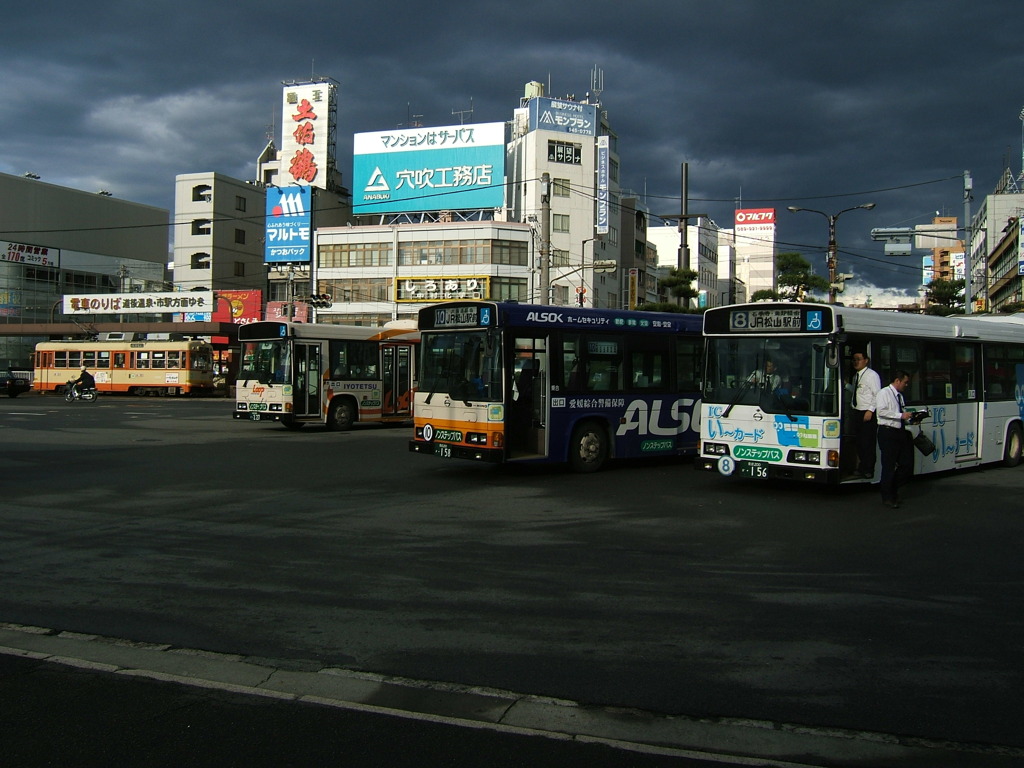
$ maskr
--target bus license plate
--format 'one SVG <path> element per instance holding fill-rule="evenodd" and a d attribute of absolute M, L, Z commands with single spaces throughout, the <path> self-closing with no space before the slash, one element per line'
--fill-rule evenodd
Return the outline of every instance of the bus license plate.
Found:
<path fill-rule="evenodd" d="M 452 458 L 452 450 L 450 445 L 443 443 L 435 443 L 435 455 L 439 457 L 448 458 Z"/>
<path fill-rule="evenodd" d="M 764 462 L 747 461 L 740 464 L 740 474 L 743 476 L 758 479 L 768 479 L 768 464 Z"/>
<path fill-rule="evenodd" d="M 257 412 L 254 412 L 249 414 L 250 419 L 253 421 L 260 421 L 261 419 L 261 414 Z"/>

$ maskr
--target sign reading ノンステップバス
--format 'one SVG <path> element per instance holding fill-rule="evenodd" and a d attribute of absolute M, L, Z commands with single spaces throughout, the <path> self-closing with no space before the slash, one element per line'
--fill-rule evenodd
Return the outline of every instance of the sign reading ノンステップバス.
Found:
<path fill-rule="evenodd" d="M 504 201 L 504 168 L 506 127 L 503 122 L 429 128 L 399 128 L 389 131 L 355 134 L 353 145 L 353 211 L 358 214 L 388 212 L 459 210 L 500 207 Z"/>

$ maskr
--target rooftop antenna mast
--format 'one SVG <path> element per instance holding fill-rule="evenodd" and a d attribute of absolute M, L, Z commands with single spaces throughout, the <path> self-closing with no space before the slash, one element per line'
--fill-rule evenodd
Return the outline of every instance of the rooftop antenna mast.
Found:
<path fill-rule="evenodd" d="M 460 118 L 460 124 L 465 125 L 465 117 L 468 113 L 472 119 L 473 111 L 473 96 L 470 99 L 470 105 L 468 110 L 452 110 L 452 116 L 458 115 Z"/>
<path fill-rule="evenodd" d="M 600 98 L 604 88 L 604 71 L 595 65 L 591 73 L 591 92 L 593 96 L 593 103 L 600 105 Z"/>
<path fill-rule="evenodd" d="M 266 136 L 267 140 L 271 143 L 275 142 L 276 138 L 276 113 L 273 109 L 272 112 L 271 123 L 267 127 L 267 132 Z"/>
<path fill-rule="evenodd" d="M 407 102 L 407 120 L 405 124 L 401 124 L 397 127 L 418 128 L 424 126 L 420 120 L 423 116 L 422 114 L 411 114 L 411 102 Z"/>

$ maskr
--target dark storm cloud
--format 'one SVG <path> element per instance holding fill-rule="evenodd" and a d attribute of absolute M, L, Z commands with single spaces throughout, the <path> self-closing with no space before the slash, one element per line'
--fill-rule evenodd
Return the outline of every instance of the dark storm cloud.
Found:
<path fill-rule="evenodd" d="M 53 183 L 111 189 L 119 197 L 171 208 L 175 173 L 214 170 L 245 179 L 254 175 L 254 159 L 279 125 L 280 81 L 325 75 L 339 81 L 339 164 L 348 178 L 352 132 L 388 129 L 415 119 L 427 125 L 508 120 L 530 79 L 550 84 L 552 95 L 586 95 L 595 66 L 604 73 L 602 101 L 619 139 L 622 186 L 643 194 L 655 214 L 679 210 L 681 162 L 689 163 L 691 210 L 708 211 L 720 225 L 730 226 L 737 199 L 746 207 L 776 207 L 783 249 L 801 250 L 822 271 L 827 225 L 819 215 L 787 213 L 789 203 L 831 212 L 872 200 L 878 208 L 844 215 L 839 225 L 840 269 L 857 273 L 864 286 L 915 294 L 920 278 L 919 259 L 888 260 L 868 236 L 870 228 L 928 223 L 936 211 L 962 217 L 961 171 L 972 170 L 977 195 L 990 192 L 1006 165 L 1020 171 L 1020 74 L 1024 69 L 1013 2 L 885 2 L 846 4 L 811 2 L 566 2 L 335 3 L 219 2 L 137 3 L 101 1 L 84 5 L 70 2 L 26 5 L 5 21 L 6 39 L 17 41 L 0 88 L 7 109 L 0 116 L 0 171 L 37 173 Z"/>

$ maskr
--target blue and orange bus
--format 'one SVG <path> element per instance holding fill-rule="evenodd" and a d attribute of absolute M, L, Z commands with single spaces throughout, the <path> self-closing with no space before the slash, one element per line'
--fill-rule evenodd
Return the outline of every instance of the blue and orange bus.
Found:
<path fill-rule="evenodd" d="M 445 458 L 458 458 L 497 463 L 566 463 L 579 472 L 597 471 L 610 459 L 691 455 L 696 452 L 699 377 L 702 346 L 701 317 L 693 315 L 466 301 L 427 306 L 418 314 L 421 339 L 419 375 L 414 407 L 415 434 L 409 450 Z"/>

